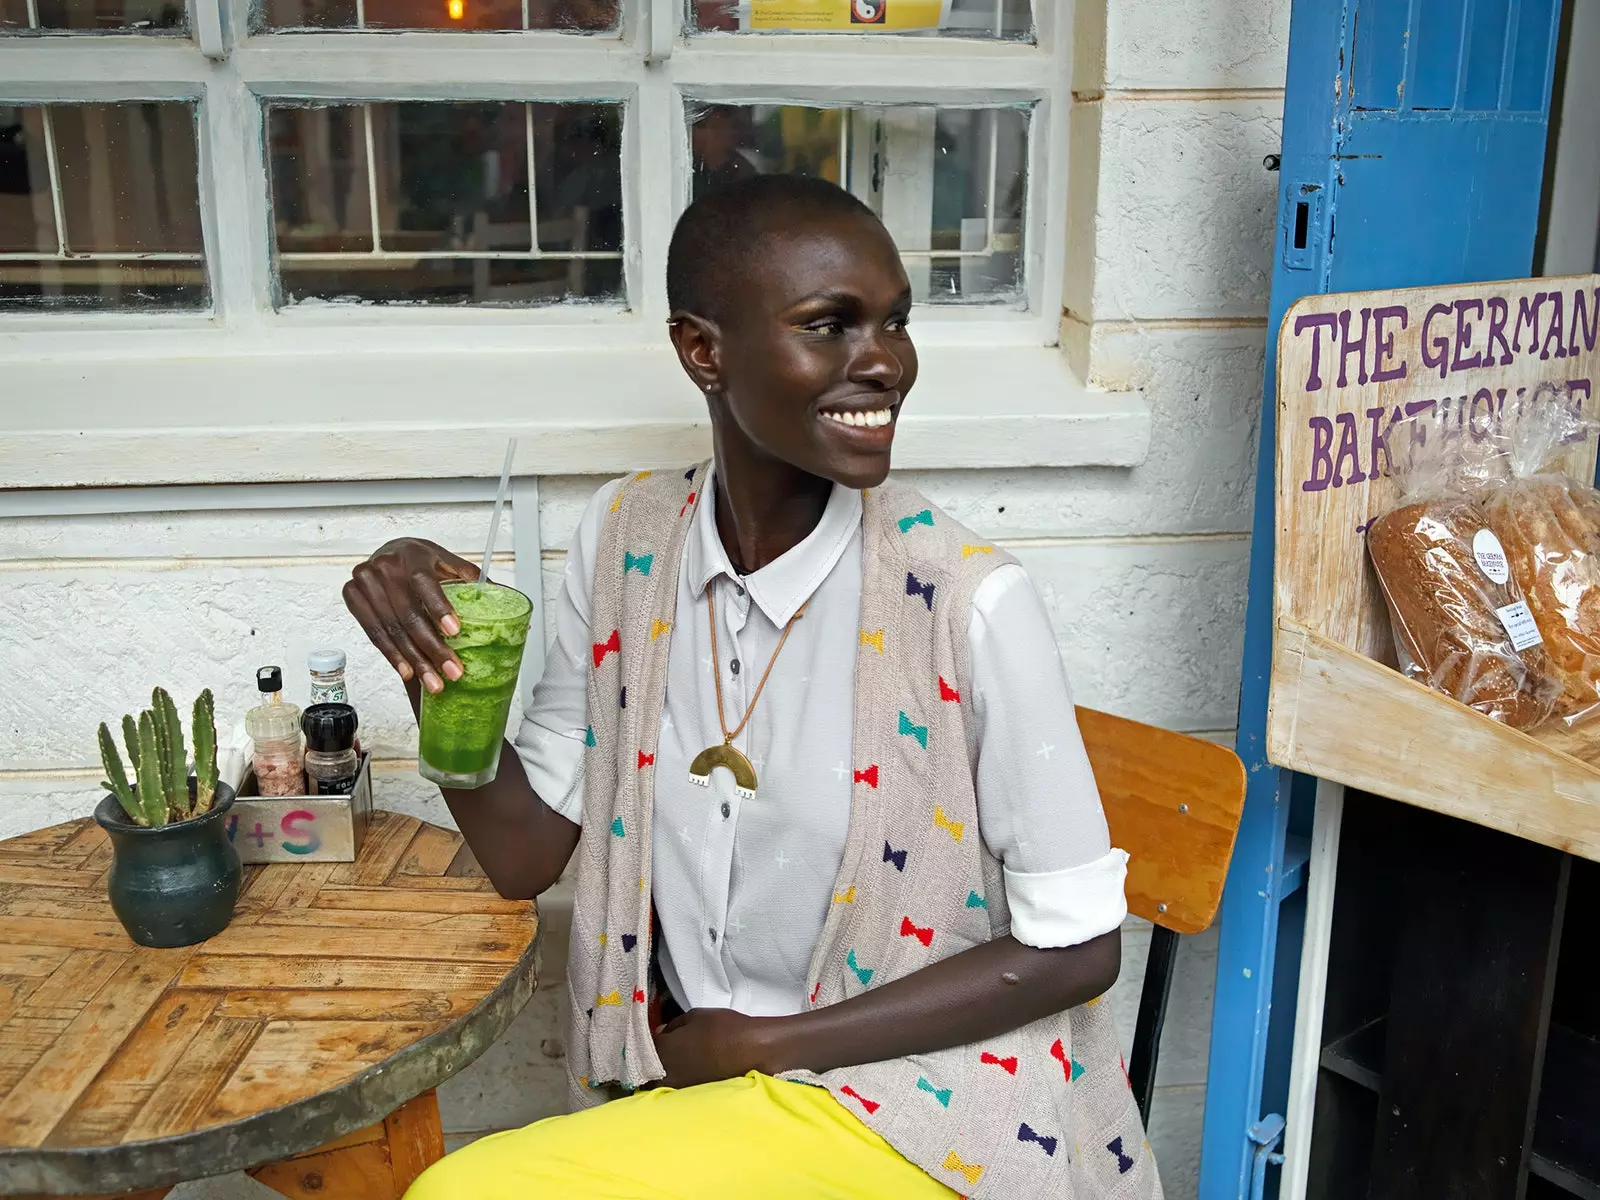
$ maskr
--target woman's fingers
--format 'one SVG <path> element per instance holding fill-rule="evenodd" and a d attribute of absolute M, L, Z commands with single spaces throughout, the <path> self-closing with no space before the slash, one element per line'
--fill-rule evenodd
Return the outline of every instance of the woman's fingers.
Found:
<path fill-rule="evenodd" d="M 431 658 L 420 651 L 412 640 L 402 616 L 395 611 L 381 570 L 372 562 L 356 567 L 354 577 L 384 633 L 390 642 L 399 652 L 428 691 L 438 693 L 444 685 Z"/>
<path fill-rule="evenodd" d="M 460 631 L 460 622 L 444 593 L 438 579 L 427 571 L 417 570 L 411 574 L 412 592 L 441 631 L 447 636 L 456 636 Z"/>
<path fill-rule="evenodd" d="M 391 606 L 413 644 L 428 658 L 430 666 L 435 667 L 444 677 L 453 681 L 459 679 L 464 672 L 458 659 L 441 638 L 438 625 L 431 615 L 425 602 L 401 580 L 386 578 Z"/>
<path fill-rule="evenodd" d="M 344 584 L 342 594 L 347 608 L 355 618 L 368 638 L 390 663 L 403 680 L 410 681 L 414 676 L 414 672 L 405 656 L 388 636 L 382 620 L 375 613 L 360 584 L 353 578 Z"/>

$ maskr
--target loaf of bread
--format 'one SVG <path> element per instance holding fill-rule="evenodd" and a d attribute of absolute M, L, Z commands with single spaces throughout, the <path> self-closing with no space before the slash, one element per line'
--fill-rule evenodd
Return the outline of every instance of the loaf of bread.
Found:
<path fill-rule="evenodd" d="M 1490 528 L 1483 506 L 1465 497 L 1447 497 L 1407 503 L 1374 520 L 1368 531 L 1368 549 L 1390 611 L 1401 669 L 1408 675 L 1513 728 L 1528 729 L 1547 719 L 1563 689 L 1543 646 L 1536 643 L 1518 651 L 1498 611 L 1523 599 L 1514 579 L 1492 558 L 1481 560 L 1474 550 L 1480 532 Z"/>
<path fill-rule="evenodd" d="M 1600 495 L 1559 475 L 1547 474 L 1516 480 L 1491 492 L 1485 508 L 1489 523 L 1505 550 L 1513 582 L 1517 584 L 1538 627 L 1548 657 L 1562 686 L 1554 713 L 1571 725 L 1600 712 Z"/>

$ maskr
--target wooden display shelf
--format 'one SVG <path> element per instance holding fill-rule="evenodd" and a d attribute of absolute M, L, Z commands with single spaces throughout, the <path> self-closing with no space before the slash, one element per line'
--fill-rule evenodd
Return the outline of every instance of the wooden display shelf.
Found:
<path fill-rule="evenodd" d="M 1393 291 L 1380 297 L 1314 296 L 1295 304 L 1281 326 L 1278 359 L 1277 514 L 1274 647 L 1267 738 L 1267 757 L 1276 764 L 1486 826 L 1591 859 L 1600 859 L 1600 727 L 1570 731 L 1557 723 L 1530 734 L 1514 731 L 1395 671 L 1388 614 L 1365 552 L 1365 530 L 1399 495 L 1386 438 L 1398 418 L 1431 408 L 1471 430 L 1491 426 L 1502 403 L 1523 394 L 1600 412 L 1600 336 L 1600 276 Z M 1593 478 L 1594 439 L 1568 450 L 1563 466 L 1575 479 Z M 1523 313 L 1534 313 L 1530 330 L 1512 331 Z M 1498 340 L 1491 339 L 1491 321 L 1503 312 Z"/>

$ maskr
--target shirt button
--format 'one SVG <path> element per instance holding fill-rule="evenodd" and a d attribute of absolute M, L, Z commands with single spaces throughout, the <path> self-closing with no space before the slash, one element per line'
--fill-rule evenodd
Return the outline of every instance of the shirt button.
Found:
<path fill-rule="evenodd" d="M 721 814 L 724 819 L 731 817 L 731 807 L 728 802 L 724 801 L 721 805 Z"/>
<path fill-rule="evenodd" d="M 730 663 L 730 669 L 732 674 L 736 676 L 740 673 L 741 665 L 738 658 L 733 658 Z"/>

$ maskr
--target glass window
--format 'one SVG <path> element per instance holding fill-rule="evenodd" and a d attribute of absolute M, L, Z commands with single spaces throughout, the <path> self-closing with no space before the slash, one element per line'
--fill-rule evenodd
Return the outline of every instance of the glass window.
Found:
<path fill-rule="evenodd" d="M 0 0 L 0 35 L 38 33 L 148 33 L 181 35 L 187 31 L 186 7 L 182 0 Z"/>
<path fill-rule="evenodd" d="M 1030 0 L 689 0 L 691 28 L 695 31 L 775 33 L 895 34 L 1033 41 L 1034 27 Z"/>
<path fill-rule="evenodd" d="M 556 30 L 572 32 L 609 32 L 618 28 L 618 0 L 257 0 L 253 15 L 253 28 L 264 31 L 323 30 L 386 30 L 407 29 L 469 32 L 539 30 Z"/>
<path fill-rule="evenodd" d="M 46 106 L 0 106 L 0 307 L 8 310 L 198 308 L 209 304 L 198 196 L 194 105 L 182 102 L 54 105 Z"/>
<path fill-rule="evenodd" d="M 348 105 L 271 105 L 268 112 L 279 304 L 318 300 L 431 303 L 546 304 L 572 300 L 622 301 L 621 105 L 610 103 L 395 102 Z"/>
<path fill-rule="evenodd" d="M 697 196 L 724 183 L 755 173 L 791 172 L 821 176 L 841 185 L 866 202 L 884 221 L 902 251 L 918 302 L 971 304 L 1020 301 L 1022 294 L 1022 219 L 1026 193 L 1029 111 L 1025 108 L 940 108 L 913 106 L 829 108 L 782 105 L 706 105 L 690 114 L 694 192 Z"/>

